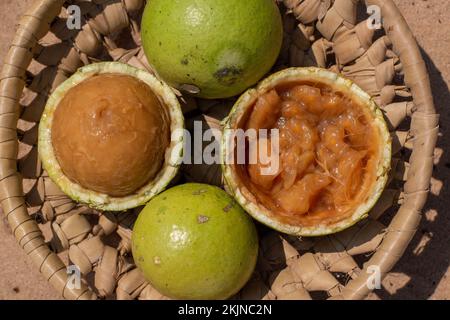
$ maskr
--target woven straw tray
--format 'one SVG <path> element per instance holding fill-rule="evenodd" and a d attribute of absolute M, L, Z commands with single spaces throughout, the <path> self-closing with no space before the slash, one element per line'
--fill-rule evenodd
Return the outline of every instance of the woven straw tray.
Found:
<path fill-rule="evenodd" d="M 284 42 L 282 51 L 274 70 L 292 66 L 320 66 L 343 74 L 371 94 L 383 110 L 391 130 L 393 142 L 392 172 L 388 186 L 367 219 L 345 231 L 329 236 L 307 239 L 292 238 L 266 229 L 261 231 L 260 253 L 257 268 L 251 280 L 234 299 L 363 299 L 370 291 L 373 272 L 380 271 L 382 276 L 388 273 L 401 256 L 417 229 L 428 193 L 433 164 L 433 153 L 438 131 L 438 117 L 434 108 L 427 71 L 414 38 L 401 14 L 391 0 L 278 0 L 284 21 Z M 0 75 L 0 200 L 3 211 L 19 245 L 31 258 L 44 277 L 67 299 L 167 299 L 148 284 L 133 263 L 130 251 L 130 239 L 133 223 L 140 209 L 119 213 L 99 212 L 73 202 L 56 187 L 42 169 L 37 153 L 37 130 L 39 120 L 49 94 L 81 66 L 99 61 L 114 60 L 150 70 L 141 46 L 139 28 L 144 0 L 36 0 L 21 20 Z M 200 119 L 210 126 L 218 127 L 234 99 L 208 101 L 180 96 L 188 127 L 193 119 Z M 220 167 L 198 165 L 183 167 L 178 182 L 195 181 L 221 185 Z M 82 30 L 71 30 L 66 27 L 67 9 L 71 5 L 79 5 L 82 15 Z M 368 29 L 366 7 L 374 5 L 381 9 L 382 29 Z M 70 265 L 77 265 L 83 277 L 80 287 L 69 285 Z"/>

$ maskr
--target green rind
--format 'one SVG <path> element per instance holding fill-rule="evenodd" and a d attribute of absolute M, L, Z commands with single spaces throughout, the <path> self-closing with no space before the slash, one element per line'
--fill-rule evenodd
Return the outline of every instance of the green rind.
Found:
<path fill-rule="evenodd" d="M 320 68 L 311 67 L 307 68 L 288 68 L 272 75 L 261 82 L 256 88 L 247 90 L 238 100 L 233 107 L 228 117 L 223 120 L 224 131 L 221 144 L 222 168 L 224 179 L 229 191 L 246 211 L 257 220 L 267 226 L 284 233 L 299 236 L 321 236 L 338 232 L 351 226 L 366 217 L 381 195 L 387 182 L 391 161 L 391 137 L 382 113 L 374 100 L 364 91 L 350 80 L 330 71 Z M 281 83 L 299 80 L 311 80 L 324 83 L 348 92 L 370 110 L 374 118 L 374 123 L 379 130 L 381 139 L 380 148 L 380 159 L 377 169 L 377 180 L 367 201 L 357 207 L 353 215 L 332 225 L 302 226 L 291 225 L 278 221 L 268 209 L 257 203 L 247 189 L 239 187 L 231 165 L 227 164 L 228 146 L 231 142 L 233 126 L 243 114 L 245 110 L 253 104 L 259 96 Z"/>
<path fill-rule="evenodd" d="M 183 134 L 175 139 L 173 133 L 184 128 L 184 119 L 179 102 L 171 88 L 147 72 L 119 62 L 104 62 L 88 65 L 81 68 L 55 90 L 48 100 L 39 125 L 38 150 L 42 164 L 49 176 L 62 191 L 75 201 L 83 203 L 93 208 L 108 211 L 121 211 L 136 207 L 144 204 L 163 190 L 177 174 L 182 158 Z M 124 74 L 134 76 L 147 84 L 168 108 L 171 121 L 170 127 L 172 135 L 171 143 L 166 152 L 164 164 L 158 175 L 134 194 L 123 197 L 116 197 L 86 189 L 65 176 L 55 156 L 51 140 L 51 130 L 54 113 L 58 105 L 68 90 L 92 76 L 106 73 Z"/>

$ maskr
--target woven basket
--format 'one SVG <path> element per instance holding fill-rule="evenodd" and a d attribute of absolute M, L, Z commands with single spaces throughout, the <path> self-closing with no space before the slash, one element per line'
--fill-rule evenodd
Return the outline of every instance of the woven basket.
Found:
<path fill-rule="evenodd" d="M 374 97 L 384 111 L 392 132 L 394 152 L 390 182 L 368 219 L 343 232 L 330 236 L 308 239 L 293 238 L 262 228 L 259 260 L 255 274 L 243 290 L 233 298 L 250 299 L 362 299 L 369 293 L 372 273 L 379 270 L 382 276 L 388 273 L 401 256 L 417 229 L 428 191 L 433 164 L 433 152 L 438 131 L 438 116 L 435 112 L 426 68 L 412 34 L 392 0 L 367 0 L 365 4 L 355 0 L 278 0 L 283 15 L 285 35 L 282 52 L 275 68 L 316 65 L 341 73 L 355 82 Z M 19 244 L 31 258 L 44 277 L 67 299 L 115 298 L 120 299 L 165 299 L 143 277 L 134 264 L 130 252 L 130 237 L 133 223 L 140 209 L 121 213 L 99 212 L 73 202 L 56 187 L 42 169 L 36 149 L 38 123 L 49 93 L 83 65 L 102 60 L 115 60 L 150 70 L 140 43 L 139 22 L 145 0 L 36 0 L 21 20 L 1 73 L 0 92 L 0 201 L 8 222 Z M 233 100 L 208 101 L 180 96 L 188 124 L 194 119 L 201 119 L 210 126 L 218 126 L 220 118 L 226 115 Z M 221 175 L 218 166 L 185 166 L 179 181 L 197 181 L 221 185 Z M 79 5 L 83 17 L 81 30 L 69 30 L 66 26 L 66 8 L 70 5 Z M 373 30 L 367 27 L 365 10 L 370 4 L 379 6 L 383 20 L 383 30 Z M 83 276 L 80 286 L 72 282 L 70 265 L 76 265 Z"/>

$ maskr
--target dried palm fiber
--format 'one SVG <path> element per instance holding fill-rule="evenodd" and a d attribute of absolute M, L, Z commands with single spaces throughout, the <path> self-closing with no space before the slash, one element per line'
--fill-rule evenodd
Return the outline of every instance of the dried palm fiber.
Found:
<path fill-rule="evenodd" d="M 282 52 L 274 70 L 290 66 L 319 65 L 344 74 L 371 93 L 383 110 L 390 127 L 394 143 L 393 169 L 388 186 L 367 219 L 338 234 L 312 239 L 298 239 L 269 231 L 261 238 L 260 255 L 255 273 L 250 281 L 235 298 L 286 299 L 311 299 L 311 292 L 319 291 L 333 299 L 363 299 L 370 291 L 367 285 L 369 267 L 376 264 L 384 275 L 395 265 L 416 231 L 429 189 L 433 163 L 437 159 L 434 150 L 438 129 L 438 116 L 434 110 L 428 76 L 416 43 L 402 16 L 391 0 L 367 0 L 364 5 L 377 5 L 381 9 L 384 33 L 370 31 L 365 20 L 359 21 L 356 14 L 357 0 L 278 0 L 283 15 L 285 31 Z M 59 190 L 42 169 L 36 150 L 37 126 L 47 98 L 53 89 L 83 65 L 102 60 L 121 61 L 151 71 L 140 44 L 139 22 L 144 0 L 36 0 L 21 19 L 0 76 L 0 200 L 4 214 L 19 244 L 31 258 L 44 277 L 67 299 L 115 298 L 120 299 L 167 299 L 148 284 L 135 266 L 130 253 L 131 230 L 139 209 L 121 213 L 99 212 L 73 202 Z M 198 120 L 210 127 L 220 128 L 220 121 L 233 101 L 206 101 L 183 96 L 178 91 L 188 123 Z M 220 172 L 207 165 L 184 166 L 182 181 L 193 180 L 221 185 Z M 70 264 L 76 264 L 84 275 L 80 289 L 68 286 L 67 266 L 61 258 L 68 253 Z M 63 6 L 78 5 L 82 13 L 82 30 L 69 30 L 66 26 L 67 13 Z M 405 118 L 410 118 L 409 129 L 397 130 Z M 52 238 L 44 238 L 43 228 L 52 229 Z M 408 159 L 400 151 L 405 148 L 412 152 Z M 388 210 L 393 214 L 391 219 L 382 215 Z M 381 216 L 388 226 L 377 221 Z"/>

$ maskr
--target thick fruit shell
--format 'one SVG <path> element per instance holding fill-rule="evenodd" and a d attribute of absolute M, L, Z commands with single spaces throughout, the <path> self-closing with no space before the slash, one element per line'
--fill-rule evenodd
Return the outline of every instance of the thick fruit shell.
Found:
<path fill-rule="evenodd" d="M 163 190 L 167 185 L 177 174 L 182 157 L 183 135 L 178 135 L 177 139 L 173 139 L 166 151 L 164 164 L 156 177 L 131 195 L 120 197 L 114 197 L 87 189 L 69 179 L 64 174 L 56 158 L 51 138 L 51 130 L 54 113 L 59 103 L 70 89 L 85 80 L 95 75 L 108 73 L 113 74 L 122 74 L 132 76 L 146 83 L 164 104 L 168 109 L 171 123 L 170 128 L 172 134 L 183 129 L 184 120 L 180 105 L 174 93 L 170 87 L 147 72 L 119 62 L 106 62 L 89 65 L 81 68 L 55 90 L 48 100 L 39 125 L 38 151 L 44 168 L 50 177 L 64 193 L 74 200 L 86 204 L 95 209 L 111 211 L 120 211 L 136 207 L 144 204 Z"/>
<path fill-rule="evenodd" d="M 349 227 L 368 216 L 368 213 L 378 200 L 387 182 L 391 159 L 391 138 L 381 110 L 370 96 L 350 80 L 330 71 L 320 68 L 311 67 L 307 68 L 291 68 L 283 70 L 270 76 L 261 82 L 256 88 L 247 90 L 235 104 L 229 115 L 223 122 L 224 131 L 221 146 L 222 168 L 227 189 L 250 215 L 260 222 L 280 232 L 298 236 L 320 236 L 338 232 Z M 321 224 L 310 226 L 292 225 L 279 221 L 274 213 L 256 201 L 256 197 L 244 186 L 240 183 L 233 165 L 227 163 L 227 156 L 232 145 L 233 131 L 248 108 L 252 107 L 258 97 L 279 85 L 296 81 L 306 81 L 322 83 L 345 93 L 358 101 L 369 110 L 373 118 L 373 124 L 380 132 L 380 157 L 376 172 L 376 180 L 368 196 L 368 200 L 360 204 L 354 211 L 352 215 L 334 224 Z"/>

